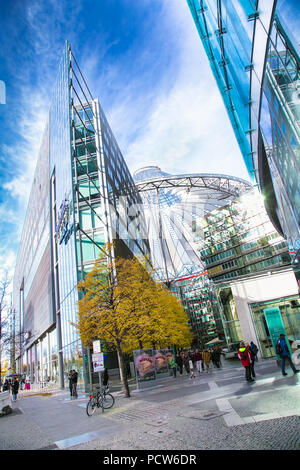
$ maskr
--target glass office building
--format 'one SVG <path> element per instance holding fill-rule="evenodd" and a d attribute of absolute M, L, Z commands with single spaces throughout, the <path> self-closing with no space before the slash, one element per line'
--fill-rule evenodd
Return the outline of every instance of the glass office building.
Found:
<path fill-rule="evenodd" d="M 48 122 L 38 160 L 24 225 L 14 279 L 14 305 L 19 321 L 20 344 L 17 361 L 19 372 L 24 370 L 33 382 L 42 382 L 48 377 L 63 387 L 66 381 L 66 373 L 71 369 L 78 370 L 80 384 L 91 382 L 91 371 L 89 365 L 89 351 L 84 351 L 76 329 L 78 293 L 76 285 L 92 267 L 106 242 L 116 242 L 110 256 L 149 255 L 149 245 L 144 235 L 145 231 L 141 200 L 115 138 L 98 101 L 93 98 L 68 43 L 66 45 L 59 68 L 58 76 L 51 103 Z"/>
<path fill-rule="evenodd" d="M 213 284 L 220 316 L 224 330 L 224 338 L 228 347 L 232 350 L 244 339 L 254 339 L 255 334 L 263 357 L 269 357 L 275 354 L 265 318 L 265 312 L 269 309 L 277 309 L 287 333 L 291 339 L 298 339 L 300 331 L 297 325 L 300 310 L 297 298 L 296 282 L 291 267 L 291 260 L 286 240 L 275 230 L 265 210 L 263 198 L 257 189 L 253 189 L 225 206 L 212 212 L 196 222 L 194 226 L 194 232 L 201 258 L 205 262 L 208 278 Z"/>
<path fill-rule="evenodd" d="M 291 260 L 289 255 L 287 243 L 275 230 L 265 210 L 263 199 L 256 189 L 235 199 L 228 205 L 212 212 L 194 224 L 194 236 L 198 240 L 198 247 L 202 259 L 205 263 L 209 278 L 215 281 L 229 279 L 270 269 L 277 266 L 290 265 Z M 204 236 L 198 237 L 198 233 Z"/>
<path fill-rule="evenodd" d="M 276 0 L 225 0 L 221 1 L 209 0 L 186 0 L 191 12 L 225 105 L 250 176 L 264 194 L 266 208 L 270 218 L 277 231 L 287 239 L 291 252 L 297 253 L 300 246 L 300 183 L 299 176 L 300 164 L 299 155 L 300 131 L 299 127 L 300 107 L 299 84 L 299 27 L 300 5 L 298 1 Z"/>
<path fill-rule="evenodd" d="M 204 348 L 207 343 L 216 339 L 216 338 L 225 343 L 226 340 L 219 306 L 213 283 L 209 278 L 207 272 L 203 272 L 192 276 L 178 279 L 170 282 L 170 291 L 175 294 L 182 304 L 189 319 L 189 324 L 193 333 L 193 337 L 192 346 Z"/>

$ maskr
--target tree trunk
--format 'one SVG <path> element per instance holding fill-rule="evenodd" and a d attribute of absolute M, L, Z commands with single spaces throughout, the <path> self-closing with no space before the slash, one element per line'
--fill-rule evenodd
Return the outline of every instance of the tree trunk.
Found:
<path fill-rule="evenodd" d="M 125 365 L 125 363 L 122 350 L 120 346 L 118 344 L 117 349 L 117 351 L 119 366 L 121 381 L 123 385 L 123 390 L 125 394 L 125 397 L 129 398 L 130 396 L 130 392 L 127 377 Z"/>

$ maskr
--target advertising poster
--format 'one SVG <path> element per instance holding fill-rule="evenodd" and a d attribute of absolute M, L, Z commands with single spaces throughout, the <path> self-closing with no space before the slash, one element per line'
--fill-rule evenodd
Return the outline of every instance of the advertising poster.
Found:
<path fill-rule="evenodd" d="M 154 351 L 154 359 L 156 372 L 157 376 L 160 374 L 168 373 L 169 368 L 168 365 L 168 358 L 166 354 L 166 350 L 156 350 L 158 351 Z"/>
<path fill-rule="evenodd" d="M 92 360 L 93 364 L 94 372 L 103 372 L 104 370 L 104 360 L 103 353 L 98 353 L 96 354 L 92 354 Z"/>
<path fill-rule="evenodd" d="M 155 364 L 153 356 L 153 349 L 146 349 L 144 350 L 135 350 L 133 353 L 137 377 L 138 382 L 143 382 L 157 379 L 156 378 L 155 369 Z"/>

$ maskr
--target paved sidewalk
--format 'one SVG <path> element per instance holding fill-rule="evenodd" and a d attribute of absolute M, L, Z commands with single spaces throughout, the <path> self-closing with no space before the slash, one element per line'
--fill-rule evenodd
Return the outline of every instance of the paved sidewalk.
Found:
<path fill-rule="evenodd" d="M 257 380 L 253 385 L 245 382 L 243 369 L 239 363 L 224 364 L 223 369 L 215 369 L 209 374 L 204 373 L 192 380 L 185 376 L 167 379 L 157 387 L 147 391 L 137 392 L 135 384 L 131 385 L 133 395 L 129 399 L 124 397 L 119 383 L 114 386 L 120 390 L 114 393 L 116 400 L 115 406 L 102 414 L 100 409 L 91 418 L 86 415 L 87 394 L 79 393 L 78 399 L 71 399 L 67 390 L 52 390 L 47 393 L 39 392 L 29 394 L 23 393 L 13 405 L 15 409 L 13 414 L 0 418 L 0 449 L 25 449 L 120 450 L 137 450 L 141 449 L 154 450 L 255 449 L 271 450 L 288 449 L 300 449 L 300 406 L 299 402 L 300 380 L 288 370 L 288 376 L 283 378 L 274 361 L 259 361 L 256 366 Z"/>

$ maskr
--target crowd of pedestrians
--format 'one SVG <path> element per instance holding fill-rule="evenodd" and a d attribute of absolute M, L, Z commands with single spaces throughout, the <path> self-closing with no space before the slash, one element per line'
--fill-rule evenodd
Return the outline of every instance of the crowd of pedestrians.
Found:
<path fill-rule="evenodd" d="M 206 348 L 202 350 L 198 348 L 194 350 L 184 350 L 177 353 L 175 359 L 173 356 L 170 361 L 170 367 L 173 372 L 174 379 L 177 375 L 178 371 L 181 377 L 185 372 L 191 379 L 194 379 L 202 373 L 207 373 L 211 372 L 213 368 L 222 368 L 221 356 L 224 354 L 220 346 L 210 349 Z M 251 340 L 250 344 L 246 342 L 241 342 L 237 354 L 240 361 L 245 370 L 245 378 L 247 382 L 254 382 L 256 377 L 255 370 L 255 364 L 258 360 L 258 348 Z M 290 351 L 284 334 L 281 334 L 276 344 L 276 353 L 280 358 L 282 375 L 286 377 L 285 366 L 287 360 L 294 374 L 299 373 L 292 361 Z M 10 379 L 6 379 L 2 387 L 2 391 L 10 391 L 12 394 L 12 401 L 17 401 L 18 391 L 22 389 L 23 382 L 25 385 L 25 378 L 21 376 Z M 75 370 L 70 370 L 68 374 L 70 397 L 78 398 L 77 388 L 78 374 Z M 108 387 L 108 375 L 106 368 L 103 378 L 103 384 Z"/>
<path fill-rule="evenodd" d="M 185 350 L 178 352 L 175 359 L 172 359 L 171 368 L 173 371 L 173 375 L 175 378 L 178 371 L 181 377 L 185 372 L 192 380 L 204 372 L 208 373 L 212 371 L 213 368 L 222 368 L 221 356 L 224 354 L 220 346 L 210 349 Z M 241 342 L 237 354 L 238 358 L 245 370 L 245 378 L 247 382 L 254 382 L 256 377 L 255 370 L 255 365 L 258 360 L 258 347 L 252 340 L 250 343 L 246 342 Z M 286 361 L 288 362 L 294 374 L 299 373 L 292 361 L 289 349 L 285 339 L 285 335 L 281 333 L 276 345 L 276 354 L 280 355 L 282 375 L 286 377 L 285 366 Z"/>
<path fill-rule="evenodd" d="M 196 378 L 196 375 L 200 376 L 200 374 L 206 371 L 208 374 L 212 369 L 213 367 L 218 368 L 222 368 L 221 359 L 221 355 L 225 353 L 223 353 L 221 347 L 216 347 L 209 350 L 208 349 L 200 350 L 199 348 L 195 350 L 185 350 L 177 353 L 176 358 L 172 360 L 172 362 L 170 365 L 173 372 L 175 378 L 178 371 L 181 377 L 185 371 L 187 375 L 189 375 L 191 379 Z"/>
<path fill-rule="evenodd" d="M 8 380 L 7 378 L 5 381 L 2 387 L 2 392 L 9 391 L 12 393 L 12 401 L 16 401 L 17 400 L 17 396 L 20 388 L 20 382 L 22 379 L 19 381 L 17 377 L 13 377 L 15 378 Z"/>

